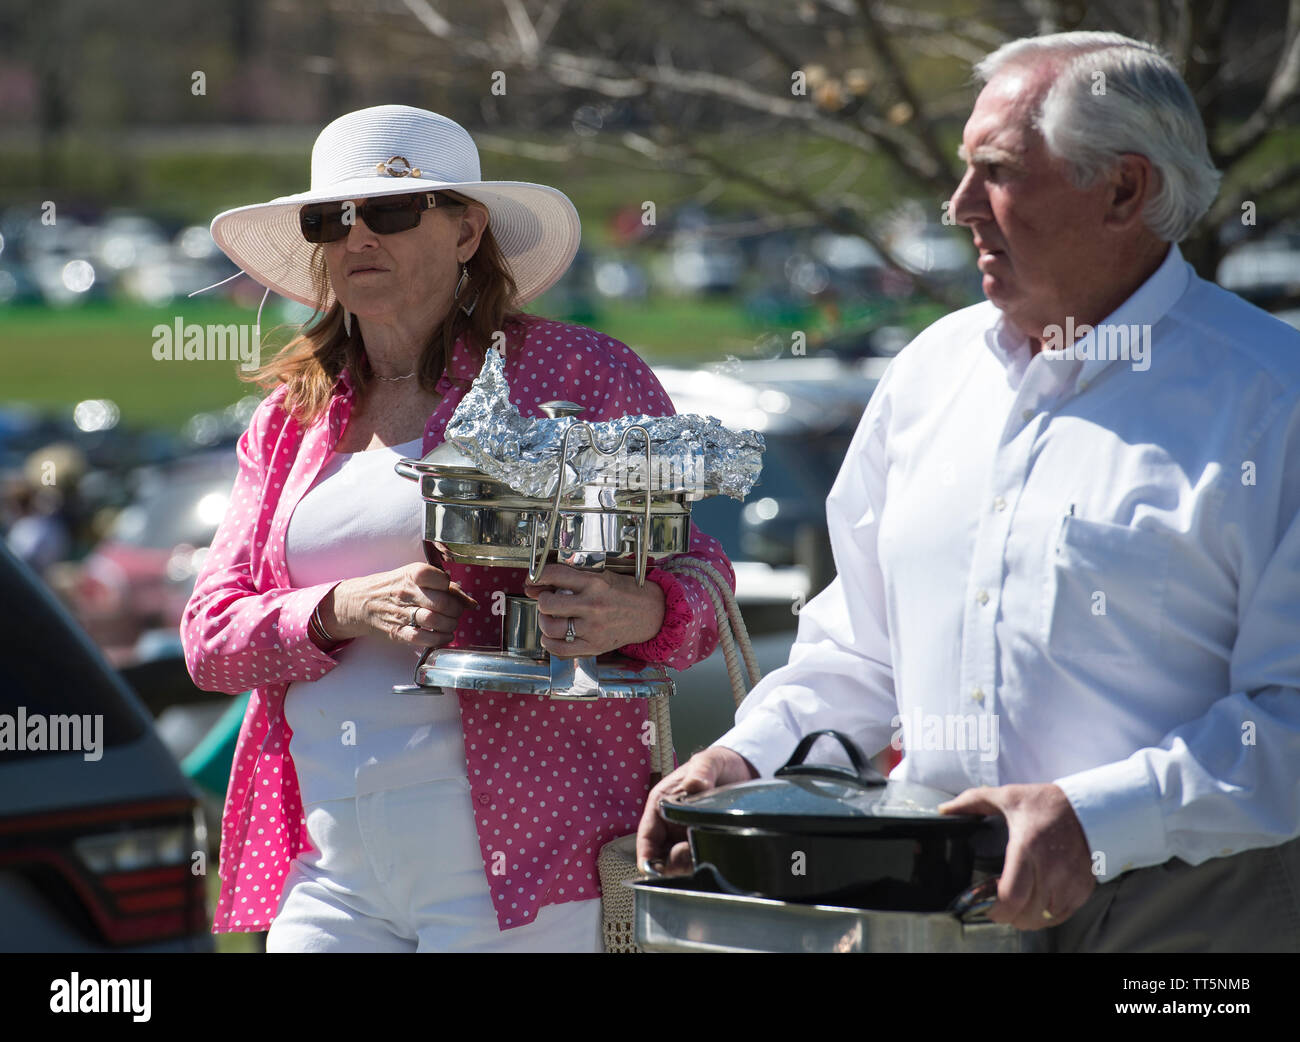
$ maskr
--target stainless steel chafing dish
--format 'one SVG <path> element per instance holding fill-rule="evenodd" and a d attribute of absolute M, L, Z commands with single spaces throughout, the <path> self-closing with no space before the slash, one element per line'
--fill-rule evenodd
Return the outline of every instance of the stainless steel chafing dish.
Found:
<path fill-rule="evenodd" d="M 563 485 L 549 498 L 524 496 L 474 466 L 451 442 L 444 442 L 421 460 L 403 459 L 396 464 L 397 473 L 418 483 L 424 504 L 424 539 L 450 561 L 464 564 L 528 569 L 529 581 L 536 582 L 546 564 L 557 562 L 583 567 L 604 567 L 635 574 L 642 583 L 649 565 L 659 558 L 687 551 L 690 535 L 690 500 L 717 490 L 681 487 L 654 488 L 648 436 L 642 427 L 633 426 L 614 449 L 592 448 L 610 457 L 625 449 L 628 433 L 640 432 L 645 448 L 644 470 L 631 475 L 634 487 L 587 483 L 566 491 Z M 576 416 L 583 410 L 578 404 L 556 401 L 540 406 L 549 417 Z M 561 451 L 565 459 L 587 425 L 577 424 L 566 432 Z"/>
<path fill-rule="evenodd" d="M 644 448 L 644 470 L 631 489 L 609 481 L 586 482 L 571 488 L 561 479 L 552 497 L 525 496 L 475 466 L 449 441 L 419 460 L 403 459 L 394 466 L 399 475 L 418 482 L 425 506 L 423 535 L 428 559 L 434 549 L 447 560 L 468 565 L 527 569 L 529 582 L 538 582 L 547 563 L 634 573 L 638 584 L 644 584 L 649 565 L 659 558 L 686 551 L 690 540 L 690 500 L 709 492 L 701 488 L 664 487 L 653 479 L 649 433 L 641 426 L 629 426 L 612 449 L 600 447 L 589 424 L 576 423 L 565 432 L 560 450 L 561 476 L 566 474 L 572 441 L 585 435 L 593 452 L 611 458 L 627 448 L 628 436 L 639 432 Z M 445 688 L 547 695 L 565 699 L 652 697 L 671 694 L 674 686 L 663 668 L 614 654 L 568 658 L 549 655 L 541 645 L 536 600 L 521 596 L 505 597 L 502 647 L 426 649 L 417 664 L 414 683 L 393 688 L 401 693 L 438 694 Z M 578 416 L 583 406 L 557 400 L 540 406 L 549 418 Z"/>
<path fill-rule="evenodd" d="M 636 415 L 588 424 L 578 418 L 584 407 L 564 400 L 539 405 L 547 418 L 523 418 L 510 395 L 502 354 L 489 349 L 477 379 L 461 400 L 446 429 L 446 442 L 420 460 L 404 459 L 395 464 L 398 474 L 418 483 L 424 505 L 423 534 L 426 558 L 479 566 L 526 569 L 529 582 L 538 583 L 546 564 L 632 573 L 643 586 L 651 563 L 689 550 L 691 501 L 722 492 L 742 500 L 760 471 L 763 440 L 756 432 L 732 432 L 709 417 Z M 549 695 L 556 698 L 653 697 L 672 693 L 672 683 L 662 668 L 615 655 L 575 657 L 549 656 L 541 644 L 536 600 L 516 595 L 505 598 L 502 643 L 494 647 L 429 649 L 419 658 L 414 682 L 394 690 L 427 694 L 447 688 Z"/>
<path fill-rule="evenodd" d="M 1003 924 L 946 912 L 889 911 L 800 903 L 722 893 L 696 876 L 636 880 L 623 883 L 634 890 L 634 939 L 640 950 L 652 952 L 765 952 L 769 953 L 936 952 L 1010 953 L 1038 951 L 1042 939 Z"/>

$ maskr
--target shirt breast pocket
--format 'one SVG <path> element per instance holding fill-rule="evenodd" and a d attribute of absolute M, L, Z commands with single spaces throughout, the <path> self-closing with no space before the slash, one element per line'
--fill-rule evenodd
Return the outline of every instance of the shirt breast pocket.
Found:
<path fill-rule="evenodd" d="M 1170 548 L 1166 538 L 1156 531 L 1082 519 L 1071 515 L 1064 518 L 1048 551 L 1041 633 L 1048 653 L 1053 659 L 1114 664 L 1148 662 L 1159 654 Z"/>

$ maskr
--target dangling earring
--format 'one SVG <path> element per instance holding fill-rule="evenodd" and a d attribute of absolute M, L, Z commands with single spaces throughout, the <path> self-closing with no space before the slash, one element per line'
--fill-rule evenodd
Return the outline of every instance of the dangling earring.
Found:
<path fill-rule="evenodd" d="M 346 334 L 350 339 L 351 335 L 351 315 L 348 310 L 344 309 L 343 314 L 343 326 Z"/>
<path fill-rule="evenodd" d="M 469 279 L 467 266 L 462 264 L 462 271 L 454 293 L 453 300 L 459 299 L 465 285 Z M 477 302 L 478 294 L 476 293 L 474 298 L 468 305 L 461 303 L 461 310 L 468 316 L 472 314 Z"/>

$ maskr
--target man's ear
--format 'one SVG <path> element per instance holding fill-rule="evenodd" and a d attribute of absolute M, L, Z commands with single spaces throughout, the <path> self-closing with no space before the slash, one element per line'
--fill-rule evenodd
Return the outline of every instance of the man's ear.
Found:
<path fill-rule="evenodd" d="M 1108 207 L 1104 223 L 1112 230 L 1126 230 L 1142 220 L 1143 211 L 1152 194 L 1157 190 L 1159 175 L 1146 156 L 1135 153 L 1125 153 L 1120 156 L 1108 179 Z"/>

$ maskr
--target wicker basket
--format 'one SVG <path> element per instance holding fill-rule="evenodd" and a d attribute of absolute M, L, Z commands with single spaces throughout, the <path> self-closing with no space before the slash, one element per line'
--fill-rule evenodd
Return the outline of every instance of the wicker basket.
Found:
<path fill-rule="evenodd" d="M 634 942 L 634 892 L 622 883 L 638 878 L 640 874 L 635 863 L 636 836 L 630 834 L 604 845 L 598 856 L 598 869 L 602 893 L 602 906 L 604 951 L 611 953 L 632 953 L 641 952 Z"/>

